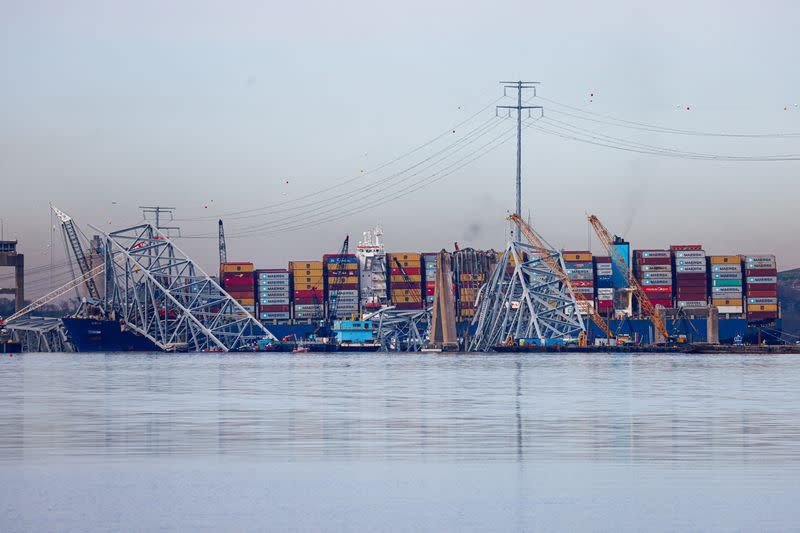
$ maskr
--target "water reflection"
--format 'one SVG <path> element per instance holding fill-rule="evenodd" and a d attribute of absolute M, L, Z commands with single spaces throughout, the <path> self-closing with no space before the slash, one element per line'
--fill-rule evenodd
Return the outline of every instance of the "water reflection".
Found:
<path fill-rule="evenodd" d="M 260 355 L 66 354 L 62 355 L 27 355 L 2 359 L 0 373 L 0 460 L 34 459 L 55 456 L 181 456 L 244 455 L 288 460 L 307 459 L 384 459 L 540 461 L 568 459 L 621 462 L 671 461 L 786 462 L 800 459 L 800 399 L 795 385 L 800 377 L 800 358 L 793 356 L 767 357 L 699 357 L 652 355 L 455 356 L 415 355 Z"/>

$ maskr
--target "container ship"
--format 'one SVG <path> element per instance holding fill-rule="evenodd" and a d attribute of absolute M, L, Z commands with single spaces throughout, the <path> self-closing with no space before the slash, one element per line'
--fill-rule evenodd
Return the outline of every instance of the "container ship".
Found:
<path fill-rule="evenodd" d="M 383 231 L 378 227 L 364 233 L 355 254 L 327 254 L 318 259 L 295 260 L 261 269 L 252 262 L 222 263 L 219 270 L 220 285 L 279 339 L 296 341 L 316 337 L 323 320 L 353 320 L 387 305 L 406 310 L 417 310 L 432 305 L 437 268 L 435 252 L 387 252 L 382 241 Z M 776 256 L 769 254 L 744 254 L 710 255 L 700 244 L 674 245 L 663 248 L 632 248 L 630 243 L 617 237 L 614 244 L 654 305 L 665 308 L 668 327 L 691 342 L 706 341 L 709 309 L 717 309 L 720 343 L 772 343 L 783 328 L 778 300 Z M 564 266 L 574 288 L 585 296 L 578 311 L 585 314 L 594 309 L 606 319 L 615 336 L 642 345 L 653 342 L 654 334 L 624 276 L 609 256 L 595 255 L 589 250 L 561 250 Z M 466 248 L 451 252 L 452 287 L 459 336 L 469 336 L 479 290 L 488 280 L 499 257 L 498 251 Z M 66 332 L 79 351 L 155 350 L 155 346 L 113 321 L 64 318 Z M 590 338 L 600 339 L 604 334 L 588 319 Z"/>

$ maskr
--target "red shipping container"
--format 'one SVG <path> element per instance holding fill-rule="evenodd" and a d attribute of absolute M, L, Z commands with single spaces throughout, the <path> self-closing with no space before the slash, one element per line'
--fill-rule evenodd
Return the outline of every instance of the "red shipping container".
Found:
<path fill-rule="evenodd" d="M 652 293 L 672 293 L 672 286 L 644 286 L 643 288 L 644 292 L 649 294 Z"/>
<path fill-rule="evenodd" d="M 651 303 L 653 306 L 660 305 L 663 307 L 667 308 L 671 308 L 673 304 L 671 299 L 663 300 L 650 299 Z"/>
<path fill-rule="evenodd" d="M 704 291 L 678 291 L 675 296 L 680 300 L 688 301 L 695 300 L 704 299 L 707 297 L 707 293 Z"/>
<path fill-rule="evenodd" d="M 420 309 L 422 305 L 422 302 L 400 302 L 394 303 L 389 304 L 392 305 L 399 309 Z"/>
<path fill-rule="evenodd" d="M 291 306 L 287 305 L 260 305 L 258 309 L 262 312 L 289 312 Z"/>
<path fill-rule="evenodd" d="M 668 257 L 662 258 L 640 258 L 636 257 L 636 265 L 670 265 L 672 260 Z"/>
<path fill-rule="evenodd" d="M 702 245 L 696 244 L 698 245 L 674 245 L 670 246 L 670 250 L 675 251 L 703 251 Z"/>
<path fill-rule="evenodd" d="M 707 281 L 703 279 L 690 279 L 688 280 L 678 280 L 678 282 L 674 285 L 680 288 L 681 287 L 704 287 L 708 285 Z"/>
<path fill-rule="evenodd" d="M 301 298 L 322 297 L 323 295 L 323 290 L 299 290 L 294 292 L 294 298 Z"/>
<path fill-rule="evenodd" d="M 746 297 L 751 298 L 777 298 L 777 291 L 772 291 L 747 291 Z"/>
<path fill-rule="evenodd" d="M 756 312 L 747 312 L 747 319 L 776 319 L 778 314 L 773 311 L 758 311 Z"/>
<path fill-rule="evenodd" d="M 571 280 L 570 282 L 573 287 L 593 287 L 593 281 L 591 280 Z"/>
<path fill-rule="evenodd" d="M 768 277 L 777 276 L 777 269 L 747 269 L 746 272 L 746 276 L 766 276 Z"/>
<path fill-rule="evenodd" d="M 773 292 L 777 291 L 777 284 L 764 283 L 766 284 L 748 284 L 747 289 L 748 295 L 752 291 L 756 291 L 760 292 L 771 291 Z"/>
<path fill-rule="evenodd" d="M 412 276 L 413 275 L 421 275 L 421 268 L 415 267 L 411 267 L 399 269 L 395 266 L 390 269 L 390 275 L 398 275 L 402 276 L 404 270 L 406 275 Z"/>
<path fill-rule="evenodd" d="M 245 280 L 247 279 L 235 279 L 233 280 L 225 280 L 222 285 L 227 288 L 228 287 L 240 289 L 254 288 L 255 286 L 253 279 Z"/>
<path fill-rule="evenodd" d="M 594 256 L 594 262 L 597 263 L 601 264 L 606 263 L 612 263 L 611 257 L 609 256 Z"/>
<path fill-rule="evenodd" d="M 408 289 L 420 289 L 421 291 L 422 286 L 420 282 L 391 282 L 390 285 L 391 290 Z"/>
<path fill-rule="evenodd" d="M 676 273 L 676 279 L 681 280 L 704 280 L 708 277 L 706 272 L 698 272 L 696 273 Z"/>
<path fill-rule="evenodd" d="M 435 281 L 427 281 L 426 283 L 426 287 L 430 288 L 434 288 L 435 286 Z"/>

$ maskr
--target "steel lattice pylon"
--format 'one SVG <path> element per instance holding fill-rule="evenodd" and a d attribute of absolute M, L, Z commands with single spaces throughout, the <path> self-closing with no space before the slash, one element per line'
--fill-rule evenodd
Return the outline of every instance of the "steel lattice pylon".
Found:
<path fill-rule="evenodd" d="M 106 309 L 114 312 L 124 326 L 148 338 L 164 350 L 178 350 L 199 351 L 206 350 L 233 351 L 251 348 L 261 339 L 278 340 L 233 298 L 229 295 L 159 230 L 148 223 L 104 234 L 105 239 L 106 269 Z"/>
<path fill-rule="evenodd" d="M 563 284 L 534 247 L 522 242 L 510 242 L 486 285 L 479 292 L 477 310 L 473 323 L 477 326 L 470 344 L 470 351 L 488 351 L 501 344 L 523 338 L 536 339 L 543 344 L 577 339 L 586 328 L 577 308 L 575 298 Z M 551 255 L 564 265 L 558 252 L 549 250 Z"/>

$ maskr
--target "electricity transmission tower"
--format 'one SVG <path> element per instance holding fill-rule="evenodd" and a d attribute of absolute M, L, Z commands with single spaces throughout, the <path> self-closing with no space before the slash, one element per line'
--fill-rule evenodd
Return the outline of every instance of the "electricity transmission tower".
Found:
<path fill-rule="evenodd" d="M 512 110 L 516 110 L 517 122 L 517 149 L 516 172 L 516 214 L 521 217 L 521 159 L 522 143 L 521 139 L 522 125 L 522 110 L 528 110 L 528 118 L 530 118 L 530 109 L 537 109 L 544 111 L 542 106 L 523 106 L 522 97 L 523 90 L 532 88 L 534 97 L 536 94 L 536 86 L 541 82 L 509 81 L 501 81 L 500 83 L 503 87 L 505 96 L 510 88 L 517 91 L 517 104 L 514 106 L 497 106 L 496 113 L 501 109 L 506 109 L 509 117 L 511 114 Z M 518 242 L 522 241 L 519 227 L 517 227 L 515 233 L 515 240 Z"/>
<path fill-rule="evenodd" d="M 148 215 L 152 216 L 155 223 L 155 228 L 159 230 L 163 230 L 165 234 L 172 236 L 174 230 L 180 237 L 180 228 L 177 226 L 161 226 L 161 214 L 169 216 L 169 221 L 174 221 L 174 212 L 176 208 L 172 207 L 152 206 L 140 206 L 144 220 L 149 221 Z"/>

